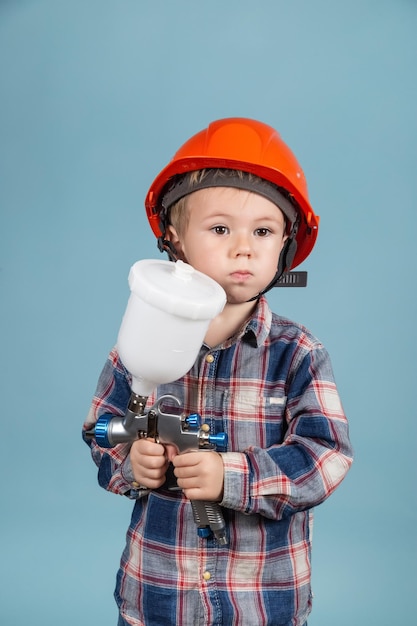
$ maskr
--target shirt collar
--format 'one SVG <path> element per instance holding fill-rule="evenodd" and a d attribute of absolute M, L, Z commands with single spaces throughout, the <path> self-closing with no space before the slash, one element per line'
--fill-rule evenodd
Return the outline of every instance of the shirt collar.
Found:
<path fill-rule="evenodd" d="M 255 348 L 259 347 L 265 343 L 270 331 L 272 319 L 272 314 L 265 296 L 261 296 L 258 301 L 256 306 L 250 318 L 237 333 L 215 348 L 216 349 L 227 349 L 240 340 L 245 342 Z M 204 352 L 210 348 L 203 343 Z"/>
<path fill-rule="evenodd" d="M 272 313 L 265 296 L 261 296 L 251 317 L 243 330 L 242 339 L 255 347 L 259 347 L 265 343 L 270 331 L 272 318 Z"/>

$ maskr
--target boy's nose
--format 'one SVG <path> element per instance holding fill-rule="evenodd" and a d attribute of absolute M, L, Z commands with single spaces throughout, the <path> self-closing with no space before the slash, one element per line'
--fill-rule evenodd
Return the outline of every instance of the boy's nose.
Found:
<path fill-rule="evenodd" d="M 249 236 L 243 233 L 240 233 L 235 236 L 233 243 L 233 254 L 236 256 L 251 256 L 252 250 Z"/>

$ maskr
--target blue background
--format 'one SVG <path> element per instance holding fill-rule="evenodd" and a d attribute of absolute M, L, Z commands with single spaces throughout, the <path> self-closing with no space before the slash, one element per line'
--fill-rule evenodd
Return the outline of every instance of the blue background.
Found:
<path fill-rule="evenodd" d="M 115 339 L 128 296 L 127 275 L 131 264 L 141 258 L 161 258 L 144 215 L 143 200 L 150 182 L 184 140 L 216 118 L 237 115 L 257 118 L 276 127 L 298 156 L 307 175 L 312 203 L 322 219 L 318 245 L 301 268 L 310 271 L 306 290 L 276 289 L 269 298 L 274 310 L 305 324 L 324 342 L 331 354 L 338 384 L 349 419 L 357 459 L 347 479 L 330 500 L 317 509 L 313 558 L 314 610 L 308 626 L 389 626 L 414 622 L 416 588 L 416 410 L 414 401 L 416 334 L 416 213 L 417 117 L 416 113 L 417 3 L 413 0 L 287 1 L 212 0 L 208 2 L 156 0 L 0 0 L 0 144 L 1 418 L 0 619 L 6 626 L 95 624 L 115 626 L 117 615 L 111 594 L 132 503 L 104 492 L 96 485 L 96 472 L 79 434 L 101 368 Z"/>

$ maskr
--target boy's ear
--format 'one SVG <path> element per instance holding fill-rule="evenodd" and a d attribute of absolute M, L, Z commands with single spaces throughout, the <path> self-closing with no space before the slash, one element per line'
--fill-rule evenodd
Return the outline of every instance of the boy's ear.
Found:
<path fill-rule="evenodd" d="M 165 239 L 170 242 L 171 246 L 175 249 L 176 256 L 178 260 L 186 261 L 184 255 L 181 242 L 178 234 L 176 230 L 173 225 L 168 225 L 166 229 L 165 235 Z"/>

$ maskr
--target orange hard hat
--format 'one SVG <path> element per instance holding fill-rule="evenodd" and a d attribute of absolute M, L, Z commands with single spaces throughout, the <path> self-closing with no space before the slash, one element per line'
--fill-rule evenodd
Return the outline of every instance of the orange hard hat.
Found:
<path fill-rule="evenodd" d="M 294 154 L 283 141 L 277 131 L 268 125 L 252 119 L 238 117 L 221 119 L 212 123 L 206 128 L 193 136 L 181 146 L 167 166 L 160 172 L 153 182 L 146 196 L 145 205 L 150 226 L 158 239 L 163 238 L 165 226 L 160 219 L 163 212 L 162 200 L 174 177 L 188 172 L 207 168 L 240 170 L 254 174 L 278 187 L 281 191 L 284 190 L 295 206 L 298 214 L 297 226 L 294 232 L 294 251 L 289 265 L 283 269 L 288 270 L 300 264 L 310 253 L 314 246 L 318 232 L 319 218 L 314 212 L 309 202 L 305 176 Z"/>

